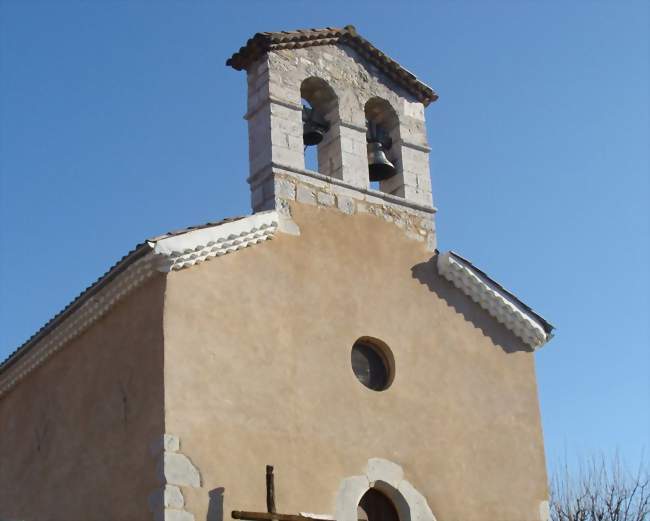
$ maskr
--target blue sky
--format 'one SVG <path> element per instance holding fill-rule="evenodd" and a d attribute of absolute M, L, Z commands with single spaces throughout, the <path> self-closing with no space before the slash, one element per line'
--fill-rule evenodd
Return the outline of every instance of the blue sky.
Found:
<path fill-rule="evenodd" d="M 637 462 L 643 450 L 650 450 L 649 217 L 649 4 L 645 2 L 565 1 L 299 2 L 236 2 L 0 1 L 0 359 L 5 357 L 133 246 L 145 238 L 175 228 L 248 212 L 245 75 L 224 66 L 225 59 L 256 31 L 356 24 L 358 31 L 437 90 L 441 99 L 427 109 L 433 184 L 440 248 L 458 250 L 532 306 L 557 327 L 557 337 L 536 355 L 539 392 L 547 455 L 551 465 L 565 455 L 620 452 L 629 463 Z"/>

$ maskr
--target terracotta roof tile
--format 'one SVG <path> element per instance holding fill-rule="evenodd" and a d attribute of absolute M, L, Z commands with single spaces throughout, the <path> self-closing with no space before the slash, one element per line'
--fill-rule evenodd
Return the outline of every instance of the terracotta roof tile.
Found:
<path fill-rule="evenodd" d="M 402 86 L 426 106 L 430 103 L 438 99 L 437 94 L 428 86 L 417 79 L 415 75 L 393 60 L 358 34 L 354 26 L 348 25 L 342 28 L 303 29 L 292 31 L 270 32 L 263 32 L 257 33 L 242 47 L 227 60 L 226 64 L 237 70 L 245 70 L 267 52 L 275 50 L 300 48 L 313 46 L 337 44 L 348 45 Z"/>

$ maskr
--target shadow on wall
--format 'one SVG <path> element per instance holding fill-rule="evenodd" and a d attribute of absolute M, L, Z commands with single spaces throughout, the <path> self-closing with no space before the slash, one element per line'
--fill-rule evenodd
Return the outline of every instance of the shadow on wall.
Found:
<path fill-rule="evenodd" d="M 209 503 L 206 521 L 224 521 L 223 510 L 224 491 L 225 491 L 224 487 L 219 487 L 209 491 Z"/>
<path fill-rule="evenodd" d="M 450 307 L 483 332 L 486 337 L 490 338 L 493 343 L 507 353 L 512 353 L 520 351 L 529 352 L 533 351 L 530 347 L 517 337 L 502 324 L 498 322 L 483 309 L 437 272 L 437 255 L 434 255 L 430 260 L 415 265 L 411 268 L 412 277 L 424 285 L 446 303 Z"/>

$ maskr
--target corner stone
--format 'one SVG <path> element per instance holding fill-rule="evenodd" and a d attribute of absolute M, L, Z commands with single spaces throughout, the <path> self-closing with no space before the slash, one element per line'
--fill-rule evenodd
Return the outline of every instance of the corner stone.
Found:
<path fill-rule="evenodd" d="M 185 455 L 177 453 L 165 453 L 159 465 L 159 476 L 163 482 L 168 484 L 182 486 L 201 487 L 201 480 L 199 472 L 189 459 Z"/>
<path fill-rule="evenodd" d="M 344 196 L 338 196 L 338 207 L 340 211 L 346 214 L 350 215 L 354 214 L 355 206 L 354 200 L 350 197 Z"/>
<path fill-rule="evenodd" d="M 180 447 L 180 441 L 178 437 L 173 435 L 168 434 L 164 434 L 152 443 L 150 447 L 150 451 L 152 456 L 156 456 L 161 452 L 177 452 Z"/>
<path fill-rule="evenodd" d="M 325 192 L 319 192 L 317 195 L 317 199 L 319 204 L 323 206 L 331 207 L 335 205 L 335 197 L 333 194 Z"/>
<path fill-rule="evenodd" d="M 276 196 L 281 198 L 290 200 L 294 200 L 296 196 L 296 189 L 295 185 L 291 182 L 285 179 L 281 179 L 276 182 Z"/>
<path fill-rule="evenodd" d="M 297 196 L 296 198 L 298 202 L 306 204 L 316 205 L 316 196 L 313 190 L 307 187 L 302 185 L 298 185 L 297 190 Z"/>
<path fill-rule="evenodd" d="M 155 516 L 155 521 L 195 521 L 194 515 L 188 512 L 181 510 L 169 509 L 165 509 L 164 513 L 160 516 Z"/>

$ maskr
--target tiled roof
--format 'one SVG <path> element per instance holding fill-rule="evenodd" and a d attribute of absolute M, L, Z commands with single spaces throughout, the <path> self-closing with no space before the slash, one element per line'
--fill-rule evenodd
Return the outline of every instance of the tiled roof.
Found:
<path fill-rule="evenodd" d="M 146 240 L 140 243 L 111 267 L 100 277 L 85 289 L 62 310 L 53 317 L 4 360 L 0 364 L 0 373 L 15 362 L 28 351 L 29 347 L 37 342 L 51 331 L 62 321 L 76 310 L 88 299 L 134 262 L 152 250 L 150 243 L 159 241 L 163 239 L 180 235 L 196 230 L 215 226 L 239 220 L 244 217 L 226 218 L 222 220 L 189 227 L 169 232 Z"/>
<path fill-rule="evenodd" d="M 341 44 L 349 46 L 415 96 L 426 106 L 439 98 L 429 86 L 418 80 L 416 76 L 374 46 L 358 34 L 354 26 L 348 25 L 342 28 L 309 29 L 290 31 L 257 33 L 242 47 L 227 60 L 226 64 L 237 70 L 245 70 L 260 57 L 271 50 L 291 49 L 323 45 Z"/>

